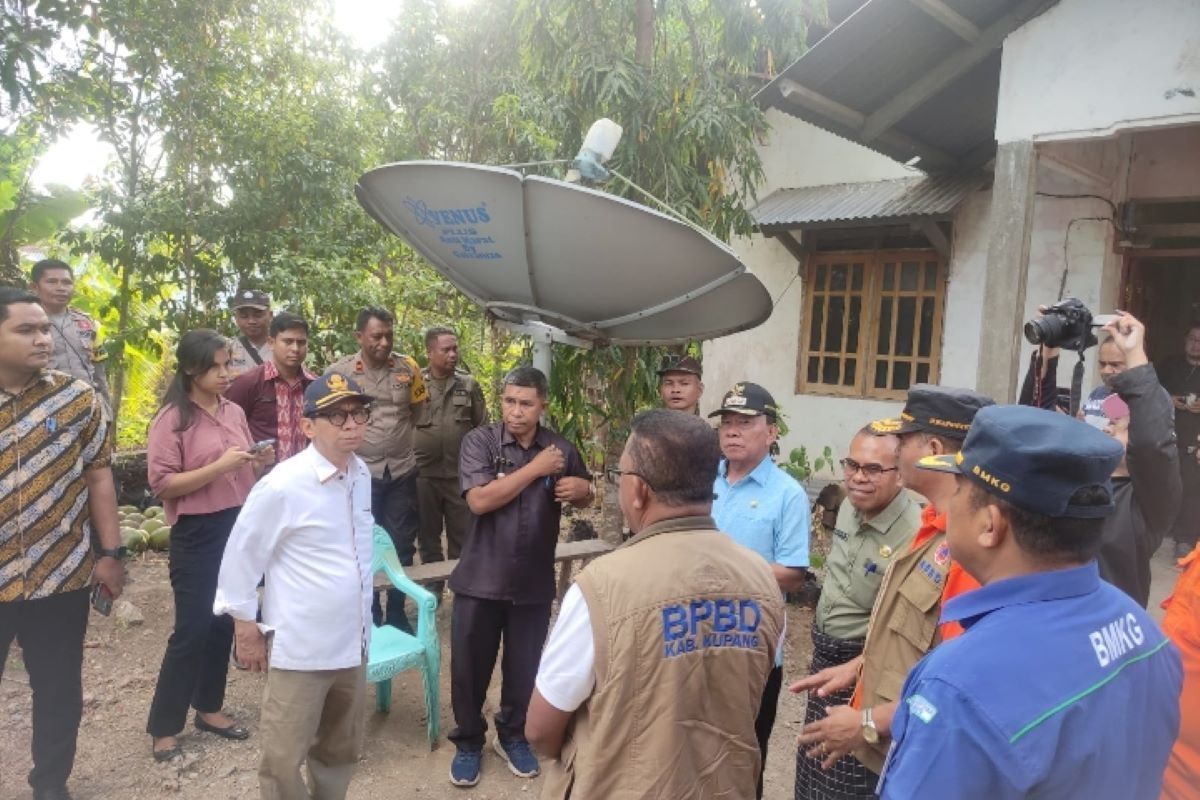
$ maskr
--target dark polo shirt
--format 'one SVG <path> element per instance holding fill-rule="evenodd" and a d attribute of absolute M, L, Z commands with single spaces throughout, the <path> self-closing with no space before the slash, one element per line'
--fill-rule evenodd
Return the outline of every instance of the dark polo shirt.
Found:
<path fill-rule="evenodd" d="M 553 479 L 539 478 L 531 483 L 507 505 L 483 515 L 472 515 L 471 527 L 458 564 L 449 579 L 449 587 L 457 594 L 521 604 L 549 603 L 555 598 L 554 561 L 562 507 L 554 498 Z M 472 430 L 463 438 L 459 458 L 459 480 L 462 493 L 487 484 L 504 474 L 511 474 L 533 460 L 541 450 L 555 444 L 566 456 L 564 475 L 592 479 L 578 451 L 563 437 L 540 426 L 530 447 L 524 450 L 499 421 Z"/>

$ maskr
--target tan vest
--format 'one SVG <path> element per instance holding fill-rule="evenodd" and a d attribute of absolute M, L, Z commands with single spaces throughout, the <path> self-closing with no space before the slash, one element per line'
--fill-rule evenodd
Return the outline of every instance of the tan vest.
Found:
<path fill-rule="evenodd" d="M 662 522 L 645 529 L 614 552 L 591 563 L 576 580 L 587 603 L 594 638 L 596 685 L 590 698 L 574 714 L 561 755 L 547 768 L 543 798 L 603 800 L 722 798 L 736 800 L 753 799 L 761 760 L 754 725 L 782 629 L 784 611 L 779 586 L 764 559 L 717 530 L 711 517 L 689 517 Z"/>
<path fill-rule="evenodd" d="M 940 640 L 939 624 L 942 592 L 951 563 L 944 545 L 946 533 L 940 532 L 915 549 L 894 559 L 887 572 L 873 608 L 864 648 L 864 661 L 857 692 L 860 709 L 898 700 L 907 674 Z M 876 745 L 865 744 L 854 752 L 856 758 L 875 773 L 881 772 L 891 739 L 882 736 Z"/>

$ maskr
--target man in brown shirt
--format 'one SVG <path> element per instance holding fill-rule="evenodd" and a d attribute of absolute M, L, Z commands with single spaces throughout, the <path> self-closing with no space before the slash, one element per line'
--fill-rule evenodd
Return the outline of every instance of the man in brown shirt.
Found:
<path fill-rule="evenodd" d="M 486 421 L 487 414 L 481 387 L 470 374 L 458 369 L 459 349 L 456 333 L 448 327 L 435 327 L 426 332 L 427 366 L 422 372 L 430 395 L 428 413 L 415 425 L 414 448 L 420 472 L 417 482 L 420 527 L 418 542 L 422 564 L 443 560 L 442 538 L 443 520 L 446 534 L 446 554 L 451 559 L 459 558 L 470 521 L 470 512 L 458 486 L 458 460 L 461 441 L 468 432 Z"/>
<path fill-rule="evenodd" d="M 45 369 L 52 351 L 51 324 L 36 295 L 17 289 L 0 288 L 0 674 L 13 638 L 20 644 L 33 695 L 33 768 L 28 777 L 35 800 L 69 800 L 66 783 L 72 769 L 82 708 L 82 660 L 91 585 L 95 583 L 108 601 L 121 595 L 124 579 L 116 499 L 110 465 L 105 416 L 92 386 L 60 372 Z"/>
<path fill-rule="evenodd" d="M 370 307 L 359 312 L 356 322 L 356 339 L 360 347 L 359 351 L 334 363 L 329 369 L 354 380 L 371 398 L 372 413 L 363 442 L 356 453 L 367 464 L 372 476 L 372 513 L 377 523 L 390 534 L 402 566 L 412 566 L 419 523 L 416 491 L 417 467 L 413 444 L 413 424 L 423 414 L 428 402 L 428 393 L 418 364 L 414 359 L 393 352 L 394 316 L 384 308 Z M 405 594 L 397 590 L 389 590 L 385 618 L 377 596 L 372 609 L 375 624 L 385 623 L 406 631 L 412 630 L 404 611 Z"/>
<path fill-rule="evenodd" d="M 548 387 L 545 375 L 533 367 L 518 367 L 505 376 L 502 397 L 503 421 L 474 429 L 464 438 L 460 453 L 460 484 L 474 517 L 461 558 L 448 583 L 455 594 L 451 632 L 451 695 L 457 727 L 448 736 L 458 749 L 451 767 L 451 783 L 471 787 L 478 782 L 487 726 L 481 712 L 502 639 L 504 647 L 502 687 L 495 748 L 515 775 L 528 778 L 538 774 L 538 765 L 524 737 L 525 718 L 555 593 L 554 568 L 562 502 L 585 508 L 594 497 L 590 476 L 579 453 L 567 440 L 539 424 L 547 406 Z"/>

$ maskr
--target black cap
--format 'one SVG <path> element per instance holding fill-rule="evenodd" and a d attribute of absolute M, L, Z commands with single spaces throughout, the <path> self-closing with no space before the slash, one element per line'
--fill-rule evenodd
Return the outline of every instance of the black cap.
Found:
<path fill-rule="evenodd" d="M 720 407 L 707 416 L 712 417 L 727 413 L 735 413 L 748 416 L 765 415 L 772 423 L 777 420 L 778 408 L 771 394 L 765 389 L 757 384 L 748 382 L 739 382 L 725 394 Z"/>
<path fill-rule="evenodd" d="M 1078 420 L 1055 412 L 1028 406 L 1005 405 L 984 408 L 976 416 L 960 452 L 952 455 L 928 456 L 918 461 L 917 466 L 924 469 L 962 474 L 992 494 L 1019 508 L 1053 518 L 1094 518 L 1106 516 L 1113 511 L 1111 476 L 1124 454 L 1124 447 L 1113 438 Z M 1101 487 L 1108 493 L 1109 501 L 1106 505 L 1075 506 L 1069 500 L 1079 489 Z"/>
<path fill-rule="evenodd" d="M 234 310 L 243 307 L 250 307 L 270 310 L 271 304 L 270 298 L 268 294 L 259 290 L 243 289 L 235 293 L 231 298 L 229 302 L 230 308 Z"/>
<path fill-rule="evenodd" d="M 660 377 L 669 372 L 676 372 L 689 373 L 701 377 L 702 375 L 702 369 L 698 360 L 690 356 L 682 356 L 675 354 L 664 357 L 657 372 Z"/>
<path fill-rule="evenodd" d="M 304 415 L 308 417 L 316 416 L 320 411 L 346 398 L 358 399 L 368 405 L 371 401 L 371 397 L 363 392 L 357 382 L 331 370 L 309 384 L 304 393 Z"/>
<path fill-rule="evenodd" d="M 976 414 L 982 408 L 994 405 L 994 401 L 989 397 L 967 389 L 918 384 L 909 389 L 905 405 L 900 417 L 880 420 L 870 423 L 869 427 L 872 432 L 879 435 L 896 435 L 921 431 L 960 440 L 965 439 Z"/>

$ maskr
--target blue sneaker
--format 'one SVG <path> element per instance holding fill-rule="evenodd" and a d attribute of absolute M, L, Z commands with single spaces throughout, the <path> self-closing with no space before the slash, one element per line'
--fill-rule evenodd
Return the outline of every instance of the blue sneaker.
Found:
<path fill-rule="evenodd" d="M 474 787 L 480 779 L 482 750 L 475 750 L 459 748 L 453 758 L 450 770 L 450 782 L 454 785 L 460 787 Z"/>
<path fill-rule="evenodd" d="M 514 775 L 525 778 L 532 778 L 538 775 L 540 771 L 539 764 L 527 741 L 521 739 L 504 742 L 498 736 L 494 741 L 494 750 L 503 758 Z"/>

